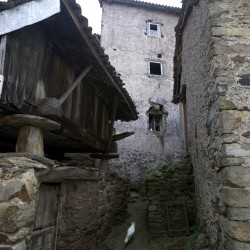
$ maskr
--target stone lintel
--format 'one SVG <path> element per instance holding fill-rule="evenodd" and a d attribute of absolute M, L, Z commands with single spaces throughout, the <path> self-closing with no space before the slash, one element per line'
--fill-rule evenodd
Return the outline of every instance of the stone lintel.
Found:
<path fill-rule="evenodd" d="M 61 182 L 65 180 L 97 180 L 101 179 L 101 174 L 97 171 L 83 169 L 75 167 L 59 167 L 49 170 L 41 171 L 36 174 L 37 178 L 40 183 L 59 182 Z"/>

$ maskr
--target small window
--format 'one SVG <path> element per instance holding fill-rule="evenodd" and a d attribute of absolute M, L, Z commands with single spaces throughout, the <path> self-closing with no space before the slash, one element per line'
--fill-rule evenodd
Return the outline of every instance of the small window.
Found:
<path fill-rule="evenodd" d="M 150 131 L 154 131 L 158 132 L 162 130 L 162 115 L 149 114 L 149 127 Z"/>
<path fill-rule="evenodd" d="M 158 132 L 160 132 L 160 134 L 163 134 L 165 130 L 165 127 L 164 122 L 168 114 L 168 112 L 166 111 L 164 111 L 163 105 L 156 103 L 154 103 L 149 109 L 147 112 L 148 118 L 148 127 L 149 131 Z"/>
<path fill-rule="evenodd" d="M 161 37 L 160 24 L 156 23 L 155 23 L 148 22 L 147 25 L 147 32 L 148 36 L 157 37 Z"/>
<path fill-rule="evenodd" d="M 149 74 L 156 75 L 163 75 L 162 68 L 162 63 L 156 62 L 149 62 Z"/>

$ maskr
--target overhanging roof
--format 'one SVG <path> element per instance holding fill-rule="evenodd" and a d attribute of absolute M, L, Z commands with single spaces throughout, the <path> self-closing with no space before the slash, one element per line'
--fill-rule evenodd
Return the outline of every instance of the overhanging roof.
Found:
<path fill-rule="evenodd" d="M 124 84 L 119 76 L 116 72 L 115 68 L 110 64 L 108 57 L 104 52 L 103 48 L 101 47 L 100 42 L 97 36 L 92 34 L 92 28 L 88 26 L 88 19 L 81 14 L 81 7 L 77 4 L 75 0 L 60 0 L 63 11 L 67 13 L 75 27 L 74 29 L 82 39 L 88 48 L 93 58 L 95 58 L 96 63 L 105 76 L 105 83 L 110 87 L 107 89 L 113 89 L 112 94 L 114 98 L 118 98 L 117 114 L 115 119 L 125 121 L 135 120 L 138 118 L 135 105 L 132 100 L 125 88 L 122 87 Z M 0 11 L 8 10 L 22 4 L 33 1 L 31 0 L 10 0 L 7 2 L 0 1 Z M 72 32 L 67 32 L 68 36 L 73 36 Z M 76 43 L 80 49 L 81 46 L 77 40 Z M 63 31 L 64 27 L 62 25 L 61 28 Z M 62 31 L 61 34 L 66 34 Z M 49 27 L 49 25 L 46 26 Z"/>

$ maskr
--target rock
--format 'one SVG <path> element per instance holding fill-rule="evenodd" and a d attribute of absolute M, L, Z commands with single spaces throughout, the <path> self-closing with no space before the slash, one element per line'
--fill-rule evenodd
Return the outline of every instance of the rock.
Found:
<path fill-rule="evenodd" d="M 250 54 L 250 46 L 244 44 L 238 43 L 237 43 L 230 46 L 228 45 L 229 46 L 217 44 L 216 43 L 213 47 L 213 49 L 214 55 L 222 54 L 221 55 L 233 53 L 239 53 Z"/>
<path fill-rule="evenodd" d="M 250 30 L 249 30 L 245 28 L 236 28 L 232 27 L 228 28 L 222 27 L 212 27 L 211 30 L 212 36 L 220 37 L 225 36 L 245 37 L 250 37 Z"/>
<path fill-rule="evenodd" d="M 220 216 L 220 223 L 222 227 L 229 236 L 234 239 L 240 241 L 246 242 L 250 242 L 250 222 L 246 222 L 232 221 L 227 219 L 223 216 Z"/>
<path fill-rule="evenodd" d="M 13 233 L 18 230 L 18 228 L 16 224 L 16 220 L 19 209 L 20 208 L 16 205 L 12 205 L 8 203 L 0 203 L 0 231 L 3 232 L 9 233 Z"/>
<path fill-rule="evenodd" d="M 246 208 L 242 207 L 244 208 L 232 207 L 228 207 L 227 210 L 227 215 L 228 219 L 232 220 L 243 221 L 250 221 L 250 208 Z"/>
<path fill-rule="evenodd" d="M 220 132 L 223 134 L 228 133 L 232 133 L 241 125 L 242 119 L 240 112 L 226 110 L 222 110 L 219 115 L 220 127 Z"/>
<path fill-rule="evenodd" d="M 237 166 L 238 167 L 231 166 L 233 167 L 228 167 L 223 169 L 220 173 L 220 178 L 221 180 L 224 185 L 230 185 L 234 187 L 236 186 L 241 187 L 249 188 L 250 186 L 250 168 L 248 168 Z"/>
<path fill-rule="evenodd" d="M 232 157 L 250 157 L 250 144 L 245 144 L 239 145 L 241 144 L 232 143 L 234 144 L 224 144 L 223 147 L 223 151 L 225 155 Z"/>
<path fill-rule="evenodd" d="M 243 164 L 245 162 L 244 159 L 238 157 L 232 158 L 228 157 L 226 158 L 222 158 L 221 161 L 221 165 L 222 167 L 235 166 L 239 166 Z"/>
<path fill-rule="evenodd" d="M 229 250 L 249 250 L 250 248 L 250 243 L 249 243 L 238 241 L 228 237 L 226 244 L 226 249 Z"/>
<path fill-rule="evenodd" d="M 25 242 L 26 241 L 23 241 L 15 244 L 7 245 L 2 245 L 0 246 L 0 250 L 23 250 L 27 249 Z"/>
<path fill-rule="evenodd" d="M 239 207 L 250 207 L 250 190 L 246 189 L 239 188 L 235 188 L 223 187 L 221 193 L 222 199 L 228 206 Z"/>

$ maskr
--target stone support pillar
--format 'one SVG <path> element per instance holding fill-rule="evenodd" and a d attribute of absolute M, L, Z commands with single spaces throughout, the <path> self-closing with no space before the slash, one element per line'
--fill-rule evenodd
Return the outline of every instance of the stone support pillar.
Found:
<path fill-rule="evenodd" d="M 0 154 L 0 249 L 17 250 L 27 250 L 33 230 L 37 204 L 39 184 L 35 174 L 36 169 L 45 169 L 49 166 L 53 165 L 54 162 L 42 157 L 38 157 L 31 154 L 22 154 L 9 153 L 5 154 Z"/>

